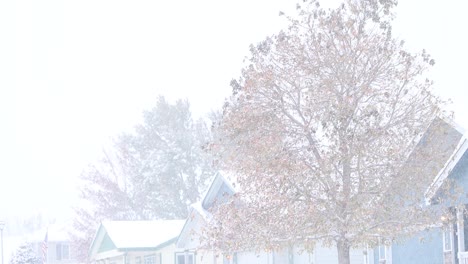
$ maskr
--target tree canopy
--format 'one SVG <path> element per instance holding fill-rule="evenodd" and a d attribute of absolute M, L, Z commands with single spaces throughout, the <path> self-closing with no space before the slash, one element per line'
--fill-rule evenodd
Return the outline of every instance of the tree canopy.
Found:
<path fill-rule="evenodd" d="M 433 211 L 422 206 L 424 192 L 437 172 L 426 165 L 439 159 L 448 158 L 440 146 L 428 145 L 423 148 L 415 148 L 418 142 L 436 116 L 441 115 L 444 102 L 432 92 L 432 81 L 426 78 L 427 70 L 435 61 L 424 51 L 413 53 L 405 49 L 404 42 L 392 36 L 391 25 L 396 0 L 348 0 L 335 9 L 323 9 L 317 1 L 310 0 L 298 5 L 298 16 L 289 17 L 290 27 L 251 47 L 251 56 L 239 79 L 232 81 L 233 94 L 225 106 L 222 120 L 217 129 L 217 138 L 211 146 L 223 169 L 235 178 L 239 191 L 229 203 L 220 206 L 214 211 L 213 228 L 207 231 L 207 246 L 229 251 L 248 249 L 277 249 L 292 244 L 312 249 L 316 242 L 337 246 L 340 264 L 349 263 L 349 248 L 376 244 L 379 238 L 392 239 L 401 234 L 402 229 L 409 232 L 419 230 L 433 220 Z M 421 150 L 416 156 L 414 149 Z"/>
<path fill-rule="evenodd" d="M 10 264 L 37 264 L 41 263 L 41 259 L 37 257 L 37 256 L 34 250 L 34 245 L 31 243 L 27 242 L 23 242 L 13 254 L 11 259 L 10 260 Z"/>
<path fill-rule="evenodd" d="M 215 173 L 210 156 L 203 148 L 211 139 L 211 133 L 206 123 L 202 119 L 194 121 L 190 110 L 190 106 L 187 100 L 177 100 L 174 104 L 168 103 L 164 97 L 159 97 L 154 108 L 143 113 L 143 122 L 135 127 L 133 133 L 124 133 L 115 139 L 113 149 L 103 151 L 103 157 L 101 161 L 91 165 L 82 173 L 82 186 L 81 190 L 82 206 L 76 208 L 76 218 L 74 222 L 74 242 L 79 249 L 80 259 L 86 259 L 89 245 L 99 223 L 103 220 L 140 220 L 163 219 L 181 219 L 187 217 L 188 206 L 198 200 L 207 187 Z"/>

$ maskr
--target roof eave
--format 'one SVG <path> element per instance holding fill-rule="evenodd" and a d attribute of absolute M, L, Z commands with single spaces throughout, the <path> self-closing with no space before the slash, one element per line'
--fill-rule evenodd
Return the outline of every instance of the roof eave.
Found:
<path fill-rule="evenodd" d="M 468 148 L 468 141 L 466 137 L 462 135 L 455 150 L 445 164 L 426 191 L 425 196 L 426 204 L 432 204 L 432 200 L 442 185 L 444 181 L 450 174 L 453 168 L 454 168 Z"/>

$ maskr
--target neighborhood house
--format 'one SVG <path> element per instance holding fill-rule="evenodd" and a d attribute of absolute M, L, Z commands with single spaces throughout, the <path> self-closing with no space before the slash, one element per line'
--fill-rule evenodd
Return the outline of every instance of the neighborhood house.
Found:
<path fill-rule="evenodd" d="M 303 251 L 299 245 L 272 252 L 219 252 L 207 249 L 201 249 L 200 237 L 211 218 L 210 209 L 217 203 L 222 203 L 236 191 L 223 175 L 217 174 L 201 201 L 190 206 L 189 215 L 186 220 L 146 221 L 113 221 L 101 223 L 90 249 L 90 257 L 98 264 L 217 264 L 325 264 L 339 263 L 336 249 L 322 246 L 319 242 L 312 252 Z M 448 121 L 436 118 L 418 144 L 415 150 L 429 146 L 431 150 L 443 153 L 442 158 L 431 164 L 427 164 L 427 168 L 437 172 L 432 183 L 428 188 L 425 197 L 426 203 L 421 206 L 441 206 L 451 213 L 443 217 L 438 225 L 430 226 L 408 239 L 389 243 L 383 238 L 381 243 L 375 248 L 353 248 L 350 253 L 351 264 L 468 264 L 468 222 L 466 211 L 468 200 L 468 143 L 463 129 Z M 462 194 L 459 199 L 448 204 L 438 204 L 444 194 L 441 190 L 446 182 L 452 182 Z M 57 243 L 58 254 L 63 258 L 68 256 L 67 249 Z M 411 154 L 407 165 L 411 167 Z M 434 131 L 443 131 L 438 134 L 430 134 Z"/>
<path fill-rule="evenodd" d="M 184 220 L 157 220 L 153 221 L 110 221 L 104 222 L 100 225 L 90 248 L 90 257 L 93 262 L 97 264 L 145 264 L 178 263 L 186 263 L 184 252 L 178 252 L 175 247 L 175 243 L 178 236 L 184 223 Z"/>

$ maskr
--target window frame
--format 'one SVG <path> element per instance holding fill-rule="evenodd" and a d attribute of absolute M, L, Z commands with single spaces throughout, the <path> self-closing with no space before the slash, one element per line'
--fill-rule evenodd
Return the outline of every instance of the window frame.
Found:
<path fill-rule="evenodd" d="M 55 248 L 55 256 L 57 261 L 64 261 L 69 260 L 71 259 L 70 254 L 70 247 L 68 243 L 56 243 Z M 63 253 L 66 252 L 66 254 Z M 64 250 L 65 249 L 67 250 Z"/>
<path fill-rule="evenodd" d="M 392 258 L 391 253 L 392 255 L 391 249 L 391 245 L 388 245 L 387 243 L 380 241 L 379 240 L 378 249 L 378 263 L 381 264 L 391 264 L 392 262 Z M 383 257 L 382 255 L 383 252 Z"/>
<path fill-rule="evenodd" d="M 175 262 L 173 263 L 177 264 L 181 264 L 183 263 L 179 263 L 179 258 L 180 256 L 184 256 L 184 263 L 182 264 L 196 264 L 196 256 L 195 252 L 189 251 L 186 251 L 182 252 L 175 252 L 174 254 Z M 185 263 L 185 259 L 190 257 L 191 255 L 192 259 L 192 262 L 190 263 Z"/>
<path fill-rule="evenodd" d="M 162 260 L 161 259 L 161 253 L 153 253 L 155 254 L 151 254 L 143 256 L 143 264 L 161 264 Z M 147 261 L 148 259 L 152 259 L 152 261 Z"/>
<path fill-rule="evenodd" d="M 147 255 L 143 256 L 143 263 L 146 264 L 156 264 L 156 255 L 154 254 L 149 254 L 151 255 Z"/>
<path fill-rule="evenodd" d="M 378 248 L 379 258 L 379 262 L 383 260 L 386 260 L 387 250 L 386 252 L 386 247 L 385 245 L 379 244 Z"/>
<path fill-rule="evenodd" d="M 453 231 L 450 227 L 444 230 L 443 231 L 443 251 L 446 252 L 452 252 L 453 250 Z M 447 237 L 449 242 L 447 245 Z"/>

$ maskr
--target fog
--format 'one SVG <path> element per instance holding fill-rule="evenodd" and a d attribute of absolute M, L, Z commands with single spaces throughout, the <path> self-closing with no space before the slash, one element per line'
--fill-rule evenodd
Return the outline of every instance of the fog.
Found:
<path fill-rule="evenodd" d="M 229 81 L 238 76 L 244 57 L 248 55 L 248 45 L 259 41 L 284 25 L 284 18 L 278 16 L 279 11 L 293 12 L 295 4 L 291 1 L 236 1 L 229 3 L 208 0 L 167 2 L 151 1 L 3 1 L 0 5 L 0 197 L 0 219 L 20 218 L 42 213 L 47 218 L 70 218 L 70 206 L 77 203 L 76 181 L 81 171 L 98 158 L 102 150 L 111 144 L 111 138 L 123 131 L 127 131 L 140 121 L 142 111 L 152 106 L 158 94 L 163 94 L 169 99 L 188 98 L 196 115 L 201 116 L 213 109 L 219 109 L 230 92 Z M 438 92 L 445 98 L 452 98 L 457 122 L 468 128 L 468 107 L 466 103 L 468 84 L 464 67 L 468 58 L 468 41 L 465 35 L 468 19 L 464 13 L 468 4 L 453 0 L 444 2 L 416 0 L 403 2 L 399 5 L 394 34 L 405 40 L 410 49 L 426 49 L 436 59 L 436 65 L 431 74 Z"/>

